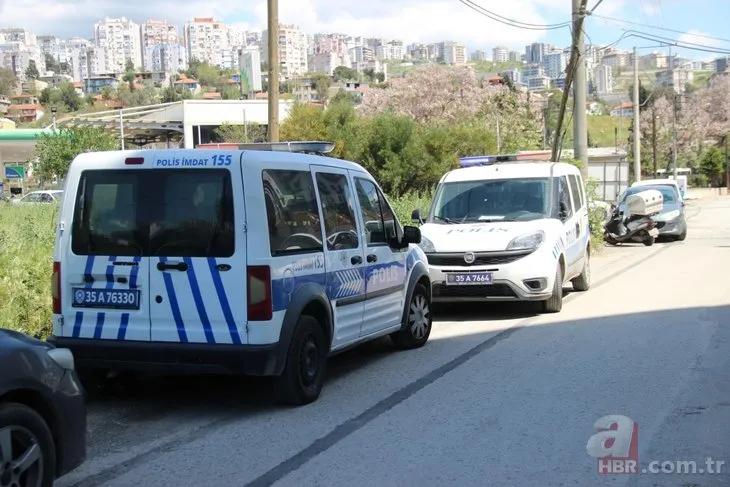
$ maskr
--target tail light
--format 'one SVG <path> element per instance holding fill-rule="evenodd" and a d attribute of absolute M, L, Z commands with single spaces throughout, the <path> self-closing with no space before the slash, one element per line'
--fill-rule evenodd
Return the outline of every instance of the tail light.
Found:
<path fill-rule="evenodd" d="M 247 286 L 248 321 L 268 321 L 272 319 L 273 310 L 272 307 L 272 296 L 271 275 L 269 266 L 248 266 L 247 270 L 248 288 Z"/>
<path fill-rule="evenodd" d="M 145 160 L 144 157 L 129 157 L 125 159 L 125 164 L 128 165 L 140 165 L 144 164 Z"/>
<path fill-rule="evenodd" d="M 53 270 L 51 286 L 52 304 L 52 314 L 61 314 L 61 262 L 53 262 Z"/>

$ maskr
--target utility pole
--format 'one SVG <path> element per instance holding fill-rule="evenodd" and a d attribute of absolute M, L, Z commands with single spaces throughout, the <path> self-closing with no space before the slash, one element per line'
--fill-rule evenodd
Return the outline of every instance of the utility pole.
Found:
<path fill-rule="evenodd" d="M 728 149 L 728 139 L 730 134 L 725 134 L 725 157 L 726 173 L 725 178 L 726 176 L 726 195 L 730 194 L 730 161 Z"/>
<path fill-rule="evenodd" d="M 657 144 L 656 121 L 656 117 L 654 109 L 652 105 L 652 152 L 653 168 L 654 178 L 656 178 L 658 170 L 657 165 Z"/>
<path fill-rule="evenodd" d="M 583 166 L 584 178 L 587 176 L 588 153 L 587 128 L 586 99 L 587 86 L 586 75 L 585 42 L 583 28 L 583 24 L 586 13 L 587 1 L 577 0 L 572 0 L 573 8 L 574 44 L 573 48 L 577 50 L 576 55 L 577 68 L 576 68 L 573 92 L 574 148 L 574 159 L 580 160 Z"/>
<path fill-rule="evenodd" d="M 279 142 L 279 50 L 279 41 L 278 0 L 267 0 L 268 12 L 268 30 L 267 34 L 268 50 L 268 107 L 268 142 Z"/>
<path fill-rule="evenodd" d="M 634 169 L 634 178 L 635 182 L 641 181 L 641 159 L 640 114 L 640 100 L 639 77 L 639 61 L 636 46 L 633 50 L 634 83 L 633 90 L 633 117 L 634 121 L 633 134 L 633 147 Z"/>
<path fill-rule="evenodd" d="M 673 128 L 673 138 L 672 145 L 673 143 L 672 152 L 672 162 L 673 174 L 675 181 L 677 178 L 677 128 L 676 124 L 677 120 L 677 101 L 678 95 L 675 94 L 673 101 L 673 118 L 672 122 Z"/>
<path fill-rule="evenodd" d="M 562 125 L 564 120 L 565 112 L 574 76 L 578 70 L 577 67 L 579 53 L 578 37 L 582 38 L 582 32 L 587 4 L 587 0 L 572 0 L 574 6 L 572 43 L 570 60 L 568 65 L 564 88 L 553 138 L 552 153 L 551 160 L 557 163 L 558 153 L 560 148 L 561 142 Z M 584 130 L 585 140 L 584 146 L 587 153 L 587 131 Z M 577 10 L 583 14 L 575 16 L 576 3 L 578 3 Z M 585 120 L 585 103 L 583 105 L 583 120 Z M 583 88 L 583 99 L 585 100 L 585 82 Z M 579 123 L 574 114 L 574 124 Z M 574 109 L 577 102 L 574 99 Z M 585 63 L 583 63 L 583 68 L 585 71 Z M 575 158 L 579 154 L 574 154 Z M 580 31 L 581 35 L 577 36 Z"/>

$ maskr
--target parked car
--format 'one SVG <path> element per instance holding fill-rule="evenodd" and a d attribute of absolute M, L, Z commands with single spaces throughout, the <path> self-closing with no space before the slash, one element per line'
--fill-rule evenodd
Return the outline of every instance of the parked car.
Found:
<path fill-rule="evenodd" d="M 51 487 L 56 479 L 71 471 L 84 462 L 86 452 L 86 422 L 85 393 L 75 372 L 73 355 L 68 349 L 56 348 L 45 342 L 11 330 L 0 329 L 0 486 L 28 486 Z"/>
<path fill-rule="evenodd" d="M 31 192 L 19 199 L 11 200 L 17 204 L 37 204 L 60 203 L 62 200 L 63 194 L 63 190 L 42 190 Z"/>
<path fill-rule="evenodd" d="M 664 237 L 682 241 L 686 238 L 688 225 L 686 220 L 685 205 L 675 181 L 669 180 L 676 184 L 658 184 L 654 185 L 644 184 L 633 185 L 624 192 L 618 203 L 619 209 L 624 209 L 627 197 L 640 192 L 648 190 L 656 190 L 662 193 L 663 200 L 663 209 L 656 215 L 651 218 L 657 223 L 657 228 L 659 232 L 659 238 Z"/>

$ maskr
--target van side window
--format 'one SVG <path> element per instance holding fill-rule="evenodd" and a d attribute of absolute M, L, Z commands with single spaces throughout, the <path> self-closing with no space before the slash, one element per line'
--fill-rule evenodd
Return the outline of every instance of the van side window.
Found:
<path fill-rule="evenodd" d="M 571 199 L 569 191 L 567 178 L 564 176 L 562 176 L 558 179 L 559 183 L 559 203 L 560 207 L 564 207 L 567 211 L 566 218 L 570 218 L 573 214 Z"/>
<path fill-rule="evenodd" d="M 575 175 L 569 175 L 568 177 L 569 179 L 571 192 L 572 194 L 573 207 L 576 211 L 582 207 L 581 193 L 580 189 L 580 185 L 578 181 L 578 177 Z"/>
<path fill-rule="evenodd" d="M 383 219 L 385 227 L 387 241 L 400 240 L 402 233 L 402 229 L 399 221 L 388 202 L 383 193 L 378 189 L 377 191 L 382 209 Z"/>
<path fill-rule="evenodd" d="M 191 171 L 186 170 L 168 173 L 159 188 L 164 196 L 156 211 L 152 210 L 154 217 L 150 229 L 150 255 L 192 257 L 231 257 L 234 253 L 234 209 L 230 174 L 228 170 L 218 171 L 213 170 Z"/>
<path fill-rule="evenodd" d="M 323 251 L 321 225 L 312 176 L 310 171 L 281 170 L 264 170 L 262 174 L 266 212 L 268 223 L 270 250 L 272 256 L 282 255 L 290 253 L 302 253 Z"/>
<path fill-rule="evenodd" d="M 77 255 L 96 255 L 133 256 L 146 254 L 147 244 L 146 231 L 138 226 L 136 201 L 139 197 L 139 182 L 138 175 L 130 171 L 126 173 L 106 171 L 88 171 L 83 173 L 79 185 L 72 229 L 72 252 Z"/>
<path fill-rule="evenodd" d="M 360 178 L 356 178 L 356 190 L 361 210 L 364 227 L 367 238 L 367 244 L 372 245 L 383 244 L 387 242 L 384 227 L 383 216 L 376 186 L 370 181 Z"/>
<path fill-rule="evenodd" d="M 341 174 L 327 173 L 317 173 L 316 176 L 327 236 L 327 245 L 329 250 L 341 250 L 359 248 L 359 243 L 356 222 L 352 205 L 352 196 L 346 176 Z"/>

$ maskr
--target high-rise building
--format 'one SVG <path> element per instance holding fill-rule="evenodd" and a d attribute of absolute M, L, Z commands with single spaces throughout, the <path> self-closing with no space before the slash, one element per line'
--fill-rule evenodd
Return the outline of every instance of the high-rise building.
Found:
<path fill-rule="evenodd" d="M 613 93 L 613 75 L 612 68 L 606 65 L 601 64 L 594 67 L 593 72 L 594 91 L 599 94 L 609 94 Z"/>
<path fill-rule="evenodd" d="M 69 51 L 67 43 L 55 36 L 37 36 L 37 43 L 41 53 L 44 57 L 48 56 L 54 60 L 57 64 L 68 63 L 69 59 Z"/>
<path fill-rule="evenodd" d="M 107 71 L 111 73 L 123 73 L 128 61 L 131 61 L 135 68 L 142 68 L 142 50 L 140 36 L 140 26 L 134 22 L 124 17 L 120 18 L 107 18 L 94 24 L 95 45 L 104 51 L 104 63 Z"/>
<path fill-rule="evenodd" d="M 45 60 L 38 45 L 36 35 L 23 29 L 15 28 L 0 30 L 0 67 L 8 69 L 22 82 L 27 81 L 25 73 L 32 61 L 41 75 L 45 70 Z"/>
<path fill-rule="evenodd" d="M 467 59 L 465 46 L 452 41 L 445 41 L 440 43 L 439 50 L 442 54 L 443 62 L 450 65 L 457 65 L 466 64 Z"/>
<path fill-rule="evenodd" d="M 492 49 L 492 61 L 494 62 L 501 63 L 509 61 L 509 54 L 510 52 L 508 48 L 503 46 L 497 46 Z"/>
<path fill-rule="evenodd" d="M 549 78 L 554 79 L 560 78 L 565 72 L 568 62 L 568 57 L 565 52 L 560 51 L 544 54 L 542 64 L 545 70 L 545 73 Z"/>
<path fill-rule="evenodd" d="M 212 65 L 224 67 L 225 63 L 226 53 L 230 56 L 231 48 L 228 27 L 223 23 L 210 18 L 195 18 L 185 24 L 184 33 L 185 45 L 187 52 L 188 62 L 195 60 L 206 62 Z"/>
<path fill-rule="evenodd" d="M 308 70 L 308 39 L 307 34 L 294 25 L 279 25 L 279 46 L 280 78 L 287 79 L 291 77 L 304 75 Z M 264 39 L 263 44 L 263 54 L 265 59 L 268 59 L 268 50 L 270 47 L 268 44 L 268 31 L 264 31 L 262 35 Z"/>
<path fill-rule="evenodd" d="M 149 20 L 140 26 L 143 55 L 143 66 L 146 71 L 174 73 L 187 67 L 187 54 L 176 26 L 165 21 Z"/>
<path fill-rule="evenodd" d="M 240 49 L 239 54 L 239 59 L 238 63 L 240 71 L 241 88 L 243 93 L 249 95 L 254 92 L 262 92 L 261 59 L 259 49 L 256 47 Z"/>
<path fill-rule="evenodd" d="M 544 55 L 555 50 L 553 46 L 549 44 L 541 43 L 534 43 L 529 45 L 525 49 L 525 62 L 529 64 L 542 64 Z"/>

